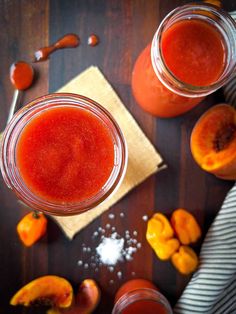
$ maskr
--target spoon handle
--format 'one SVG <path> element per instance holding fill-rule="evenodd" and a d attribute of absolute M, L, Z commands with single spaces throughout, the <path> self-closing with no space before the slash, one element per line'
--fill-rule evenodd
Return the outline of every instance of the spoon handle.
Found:
<path fill-rule="evenodd" d="M 15 110 L 17 106 L 20 99 L 21 93 L 21 91 L 16 89 L 14 92 L 12 101 L 9 112 L 8 116 L 7 123 L 8 124 L 12 118 L 15 112 Z"/>

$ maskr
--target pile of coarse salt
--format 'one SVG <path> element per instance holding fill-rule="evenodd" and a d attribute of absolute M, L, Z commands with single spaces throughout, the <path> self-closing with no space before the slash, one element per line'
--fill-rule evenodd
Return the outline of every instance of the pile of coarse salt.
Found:
<path fill-rule="evenodd" d="M 117 278 L 120 279 L 122 278 L 122 272 L 116 267 L 119 263 L 132 261 L 136 252 L 143 246 L 138 240 L 138 232 L 135 230 L 131 231 L 127 230 L 122 234 L 116 231 L 116 227 L 112 225 L 112 222 L 115 218 L 115 214 L 111 213 L 107 216 L 111 221 L 111 223 L 106 224 L 105 228 L 99 227 L 93 234 L 92 238 L 95 243 L 95 248 L 88 247 L 86 244 L 82 244 L 83 250 L 83 260 L 78 260 L 78 266 L 82 267 L 85 269 L 89 269 L 97 273 L 100 267 L 106 267 L 112 274 L 116 268 L 117 272 Z M 121 212 L 119 215 L 122 220 L 125 216 L 125 214 Z M 146 222 L 146 215 L 141 218 Z M 135 272 L 132 272 L 131 275 L 135 277 Z M 110 280 L 110 285 L 115 281 Z"/>

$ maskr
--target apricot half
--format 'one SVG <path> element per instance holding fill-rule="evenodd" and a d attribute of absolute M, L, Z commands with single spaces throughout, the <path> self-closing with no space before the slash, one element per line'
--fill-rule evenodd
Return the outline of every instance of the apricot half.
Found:
<path fill-rule="evenodd" d="M 220 178 L 228 180 L 236 180 L 236 110 L 232 107 L 226 104 L 220 104 L 215 106 L 214 106 L 204 113 L 197 122 L 192 132 L 190 143 L 192 155 L 201 168 L 210 173 L 211 173 Z"/>
<path fill-rule="evenodd" d="M 65 308 L 70 306 L 72 302 L 73 296 L 73 290 L 71 284 L 65 279 L 61 277 L 50 275 L 47 276 L 39 277 L 21 288 L 12 298 L 10 302 L 11 305 L 20 305 L 29 306 L 34 303 L 51 304 L 57 307 Z"/>

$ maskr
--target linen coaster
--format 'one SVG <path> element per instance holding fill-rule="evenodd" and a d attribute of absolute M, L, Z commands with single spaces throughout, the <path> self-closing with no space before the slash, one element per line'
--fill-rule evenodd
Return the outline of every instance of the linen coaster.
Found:
<path fill-rule="evenodd" d="M 111 86 L 97 67 L 91 66 L 56 92 L 63 92 L 80 94 L 88 97 L 96 101 L 108 110 L 112 114 L 122 130 L 128 146 L 128 163 L 125 177 L 119 188 L 113 196 L 95 208 L 79 215 L 64 217 L 53 217 L 58 223 L 68 238 L 72 239 L 75 234 L 85 227 L 91 222 L 108 209 L 125 195 L 133 188 L 142 182 L 148 177 L 163 168 L 163 162 L 162 158 L 144 134 L 134 119 L 125 107 Z"/>

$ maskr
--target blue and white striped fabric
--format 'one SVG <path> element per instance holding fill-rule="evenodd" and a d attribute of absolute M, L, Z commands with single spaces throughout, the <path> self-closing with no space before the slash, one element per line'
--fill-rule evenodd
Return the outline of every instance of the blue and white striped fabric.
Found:
<path fill-rule="evenodd" d="M 236 314 L 236 183 L 228 194 L 218 214 L 210 228 L 204 241 L 201 251 L 199 269 L 193 276 L 176 305 L 174 309 L 174 314 Z M 225 87 L 224 91 L 226 102 L 236 107 L 236 74 Z M 236 21 L 236 11 L 231 14 Z"/>
<path fill-rule="evenodd" d="M 226 103 L 228 103 L 232 105 L 236 108 L 236 75 L 227 83 L 227 84 L 224 89 L 224 92 Z M 236 22 L 236 11 L 230 13 L 231 15 L 234 19 Z"/>
<path fill-rule="evenodd" d="M 236 313 L 236 227 L 236 185 L 235 185 L 228 194 L 219 213 L 215 219 L 208 232 L 200 253 L 200 262 L 198 271 L 195 273 L 180 299 L 175 307 L 174 313 L 179 314 L 191 314 L 195 313 L 202 314 L 223 314 Z"/>

